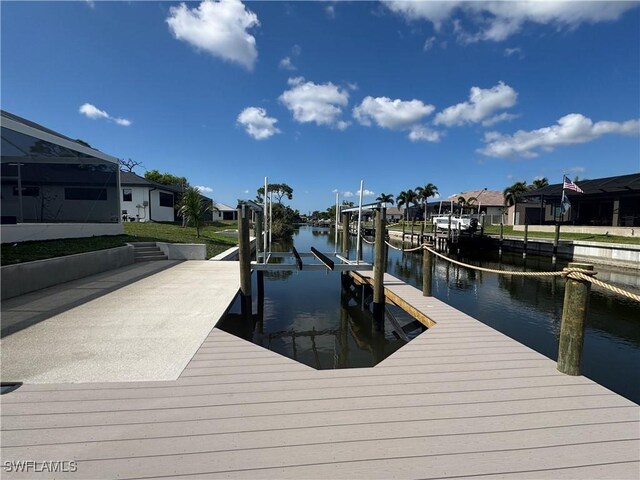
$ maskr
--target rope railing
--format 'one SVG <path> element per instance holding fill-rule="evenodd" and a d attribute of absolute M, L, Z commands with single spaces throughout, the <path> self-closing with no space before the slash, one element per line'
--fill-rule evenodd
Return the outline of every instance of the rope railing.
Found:
<path fill-rule="evenodd" d="M 501 270 L 471 265 L 451 258 L 438 252 L 426 244 L 422 244 L 414 248 L 406 249 L 394 246 L 385 240 L 385 244 L 391 248 L 403 252 L 415 252 L 421 250 L 426 250 L 440 258 L 454 264 L 475 270 L 502 275 L 530 277 L 564 277 L 573 279 L 586 281 L 617 294 L 635 301 L 640 302 L 640 295 L 633 293 L 610 284 L 595 278 L 596 272 L 592 270 L 588 270 L 572 267 L 565 268 L 561 271 L 547 272 L 527 272 L 508 270 Z"/>
<path fill-rule="evenodd" d="M 577 280 L 584 280 L 615 293 L 635 301 L 640 302 L 640 295 L 633 293 L 610 284 L 595 278 L 596 272 L 592 270 L 588 270 L 572 267 L 565 268 L 561 271 L 551 272 L 521 272 L 515 271 L 490 269 L 467 264 L 450 258 L 423 244 L 422 248 L 441 258 L 464 267 L 487 272 L 505 275 L 518 276 L 542 277 L 549 276 L 561 276 Z"/>

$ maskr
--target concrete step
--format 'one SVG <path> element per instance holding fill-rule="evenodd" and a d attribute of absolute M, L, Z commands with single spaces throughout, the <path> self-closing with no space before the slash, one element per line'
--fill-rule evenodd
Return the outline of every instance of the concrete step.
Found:
<path fill-rule="evenodd" d="M 161 251 L 159 247 L 151 246 L 147 247 L 135 247 L 134 253 L 135 252 L 136 253 L 141 252 L 139 253 L 148 252 L 157 252 Z"/>
<path fill-rule="evenodd" d="M 128 242 L 132 245 L 137 248 L 140 247 L 156 247 L 156 242 Z"/>
<path fill-rule="evenodd" d="M 151 261 L 168 260 L 167 256 L 163 254 L 158 254 L 160 255 L 146 256 L 138 257 L 137 255 L 134 259 L 135 263 L 142 262 Z"/>
<path fill-rule="evenodd" d="M 134 258 L 151 257 L 160 255 L 164 255 L 164 253 L 158 249 L 159 250 L 144 252 L 140 252 L 134 251 Z"/>

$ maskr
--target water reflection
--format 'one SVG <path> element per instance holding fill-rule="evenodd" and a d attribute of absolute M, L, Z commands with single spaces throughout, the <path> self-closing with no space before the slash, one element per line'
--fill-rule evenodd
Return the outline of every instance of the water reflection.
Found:
<path fill-rule="evenodd" d="M 372 366 L 404 344 L 395 336 L 389 318 L 385 322 L 383 332 L 376 332 L 369 313 L 362 308 L 367 299 L 367 292 L 353 290 L 347 300 L 341 292 L 339 274 L 314 271 L 265 273 L 264 301 L 262 306 L 254 305 L 254 312 L 262 310 L 261 323 L 254 317 L 243 326 L 240 319 L 229 318 L 223 323 L 226 330 L 241 330 L 242 337 L 316 368 L 336 368 Z M 434 262 L 433 295 L 443 301 L 554 360 L 557 356 L 559 327 L 564 293 L 564 280 L 557 277 L 511 277 L 470 270 L 436 258 Z M 636 402 L 640 402 L 640 305 L 596 288 L 591 294 L 582 365 L 583 374 Z M 465 262 L 491 268 L 537 271 L 561 270 L 567 263 L 552 264 L 549 258 L 530 255 L 524 261 L 521 255 L 504 253 L 500 258 L 495 254 L 458 258 Z M 387 272 L 421 289 L 422 285 L 422 253 L 403 253 L 388 248 Z M 324 252 L 334 252 L 334 234 L 328 229 L 302 227 L 293 238 L 299 252 L 308 251 L 312 245 Z M 627 290 L 640 284 L 639 276 L 632 272 L 611 271 L 597 265 L 598 277 L 604 280 L 619 280 Z M 363 260 L 373 262 L 373 247 L 363 243 Z M 401 311 L 394 311 L 403 326 L 413 320 Z M 289 250 L 291 245 L 280 245 L 281 250 Z M 353 239 L 350 247 L 355 250 Z"/>

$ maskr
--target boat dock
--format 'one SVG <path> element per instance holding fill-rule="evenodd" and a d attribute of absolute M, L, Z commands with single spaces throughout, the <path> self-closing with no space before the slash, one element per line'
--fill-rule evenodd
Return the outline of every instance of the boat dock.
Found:
<path fill-rule="evenodd" d="M 390 298 L 399 298 L 432 322 L 431 328 L 373 368 L 318 371 L 214 328 L 218 318 L 210 317 L 210 332 L 175 380 L 27 384 L 1 397 L 3 478 L 297 478 L 454 478 L 482 476 L 488 478 L 638 478 L 640 471 L 640 406 L 583 377 L 559 374 L 555 362 L 386 273 L 384 286 Z M 44 461 L 74 461 L 76 472 L 7 471 L 7 462 L 34 461 L 41 469 Z M 190 301 L 198 305 L 211 293 L 203 283 L 191 286 Z M 186 262 L 163 271 L 165 297 L 171 296 L 172 270 L 201 262 Z M 373 272 L 358 272 L 363 282 Z"/>

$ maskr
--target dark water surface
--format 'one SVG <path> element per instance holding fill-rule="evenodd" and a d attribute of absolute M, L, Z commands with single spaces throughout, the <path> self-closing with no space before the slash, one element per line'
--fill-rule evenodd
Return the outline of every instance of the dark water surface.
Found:
<path fill-rule="evenodd" d="M 239 316 L 240 309 L 238 301 L 218 326 L 279 353 L 316 368 L 343 368 L 373 366 L 406 343 L 394 335 L 390 315 L 386 315 L 384 332 L 372 322 L 371 314 L 361 308 L 360 288 L 355 291 L 356 296 L 342 296 L 339 272 L 304 271 L 300 272 L 265 272 L 264 302 L 260 305 L 256 298 L 257 287 L 254 274 L 254 313 L 258 311 L 257 321 L 245 322 Z M 436 258 L 433 280 L 433 295 L 441 300 L 552 359 L 556 360 L 565 281 L 557 277 L 545 278 L 511 277 L 474 271 Z M 640 404 L 640 304 L 597 288 L 591 292 L 581 370 L 583 374 L 610 389 Z M 495 254 L 460 259 L 468 263 L 491 268 L 542 271 L 560 269 L 567 264 L 552 265 L 550 259 L 529 256 L 524 263 L 521 254 L 502 255 L 501 261 Z M 389 248 L 387 272 L 418 288 L 422 289 L 422 253 L 403 253 Z M 299 252 L 309 252 L 311 245 L 324 252 L 334 251 L 333 233 L 327 229 L 302 226 L 293 238 Z M 638 291 L 639 280 L 637 273 L 613 270 L 609 267 L 596 266 L 598 277 L 633 291 Z M 413 319 L 398 309 L 392 309 L 397 324 L 408 325 Z M 365 243 L 363 247 L 364 261 L 373 262 L 373 248 Z M 409 331 L 410 338 L 416 336 L 420 330 Z M 290 251 L 290 246 L 281 244 L 280 249 Z"/>

